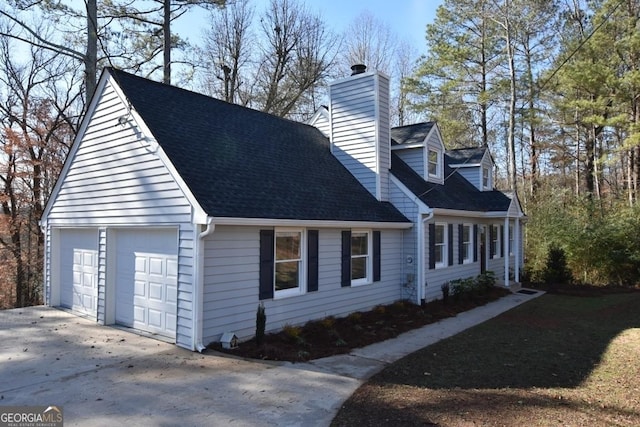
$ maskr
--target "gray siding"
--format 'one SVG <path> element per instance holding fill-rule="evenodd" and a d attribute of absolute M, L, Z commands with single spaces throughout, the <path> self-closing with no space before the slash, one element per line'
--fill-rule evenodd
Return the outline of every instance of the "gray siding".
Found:
<path fill-rule="evenodd" d="M 402 244 L 401 269 L 401 276 L 403 279 L 403 293 L 402 298 L 412 301 L 416 301 L 417 297 L 418 275 L 418 270 L 419 260 L 418 255 L 417 224 L 420 219 L 418 207 L 415 202 L 408 197 L 395 185 L 391 182 L 390 187 L 390 202 L 414 224 L 413 228 L 403 230 Z M 406 261 L 411 257 L 412 263 Z"/>
<path fill-rule="evenodd" d="M 425 227 L 425 254 L 426 278 L 425 299 L 426 301 L 442 298 L 441 285 L 446 282 L 458 279 L 462 279 L 476 276 L 480 274 L 480 256 L 478 256 L 478 261 L 465 264 L 458 264 L 458 224 L 478 224 L 478 221 L 472 218 L 452 217 L 436 216 L 428 223 L 440 223 L 453 224 L 453 265 L 433 269 L 429 269 L 429 233 L 428 226 Z M 478 239 L 478 251 L 481 244 Z"/>
<path fill-rule="evenodd" d="M 425 156 L 423 146 L 418 148 L 411 148 L 407 149 L 397 150 L 395 152 L 403 161 L 421 176 L 424 178 L 425 176 Z"/>
<path fill-rule="evenodd" d="M 389 105 L 389 80 L 380 74 L 367 74 L 338 81 L 330 87 L 331 140 L 333 153 L 362 184 L 370 193 L 382 200 L 388 200 L 388 175 L 390 167 L 390 128 Z"/>
<path fill-rule="evenodd" d="M 369 285 L 341 288 L 340 283 L 341 229 L 319 229 L 319 290 L 292 297 L 264 301 L 267 317 L 267 331 L 279 330 L 285 325 L 298 325 L 312 319 L 318 319 L 328 316 L 343 316 L 355 311 L 372 309 L 376 305 L 389 303 L 401 299 L 401 262 L 402 230 L 381 230 L 381 281 Z M 205 239 L 205 247 L 203 340 L 205 344 L 218 340 L 224 332 L 231 331 L 243 339 L 251 338 L 255 333 L 255 316 L 259 301 L 259 227 L 217 226 L 215 232 Z"/>
<path fill-rule="evenodd" d="M 81 226 L 100 226 L 99 255 L 98 321 L 105 322 L 105 295 L 106 257 L 108 242 L 106 228 L 116 226 L 149 226 L 170 225 L 179 227 L 179 256 L 180 262 L 178 274 L 178 320 L 176 342 L 185 347 L 191 347 L 193 266 L 190 259 L 193 255 L 193 227 L 191 221 L 191 205 L 163 162 L 154 141 L 142 135 L 133 118 L 111 84 L 107 83 L 83 137 L 73 158 L 47 218 L 48 227 Z M 47 262 L 45 276 L 49 287 L 52 264 Z M 128 122 L 124 126 L 119 124 L 118 117 L 128 117 Z M 51 257 L 51 240 L 47 239 L 48 261 Z"/>
<path fill-rule="evenodd" d="M 462 167 L 456 168 L 457 172 L 473 185 L 480 190 L 482 190 L 481 173 L 481 169 L 478 165 L 474 167 Z"/>

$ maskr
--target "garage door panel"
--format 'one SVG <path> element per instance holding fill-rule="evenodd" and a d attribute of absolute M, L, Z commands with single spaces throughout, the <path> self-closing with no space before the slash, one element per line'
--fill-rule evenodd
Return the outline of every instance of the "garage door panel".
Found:
<path fill-rule="evenodd" d="M 66 229 L 61 231 L 60 238 L 60 273 L 61 282 L 60 305 L 85 314 L 95 315 L 97 310 L 98 240 L 98 231 L 94 229 Z"/>
<path fill-rule="evenodd" d="M 177 238 L 175 230 L 125 230 L 118 233 L 117 265 L 118 263 L 116 322 L 139 329 L 168 336 L 174 338 L 177 306 Z"/>

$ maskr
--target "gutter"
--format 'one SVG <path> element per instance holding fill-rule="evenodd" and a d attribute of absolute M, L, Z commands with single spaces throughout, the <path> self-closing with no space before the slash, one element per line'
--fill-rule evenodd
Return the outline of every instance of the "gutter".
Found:
<path fill-rule="evenodd" d="M 195 283 L 195 292 L 193 292 L 193 348 L 201 353 L 207 348 L 202 341 L 203 313 L 204 279 L 204 239 L 215 231 L 216 224 L 213 222 L 213 218 L 208 217 L 206 221 L 206 229 L 198 234 L 195 242 L 197 258 L 197 265 Z"/>

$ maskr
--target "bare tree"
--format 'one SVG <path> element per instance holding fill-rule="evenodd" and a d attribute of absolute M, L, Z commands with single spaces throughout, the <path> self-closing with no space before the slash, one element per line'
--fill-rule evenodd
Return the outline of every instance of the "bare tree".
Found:
<path fill-rule="evenodd" d="M 338 41 L 337 37 L 330 32 L 320 17 L 312 14 L 294 0 L 271 0 L 270 5 L 261 20 L 261 27 L 264 41 L 257 70 L 253 92 L 261 110 L 283 117 L 291 115 L 300 105 L 307 93 L 314 90 L 322 81 L 333 62 Z"/>
<path fill-rule="evenodd" d="M 252 49 L 250 44 L 251 36 L 251 25 L 254 13 L 254 9 L 249 6 L 247 1 L 240 0 L 229 5 L 221 11 L 211 14 L 211 25 L 204 33 L 204 45 L 199 51 L 200 57 L 205 58 L 204 65 L 204 77 L 206 90 L 211 94 L 232 103 L 237 103 L 245 105 L 249 102 L 249 96 L 242 96 L 242 87 L 249 71 Z"/>
<path fill-rule="evenodd" d="M 369 69 L 381 71 L 387 74 L 391 74 L 392 68 L 394 61 L 394 53 L 399 43 L 395 34 L 388 25 L 377 19 L 370 11 L 365 11 L 358 15 L 355 19 L 348 27 L 344 36 L 344 43 L 340 60 L 341 66 L 345 71 L 355 64 L 365 64 Z"/>
<path fill-rule="evenodd" d="M 0 101 L 0 186 L 0 257 L 3 261 L 3 280 L 9 280 L 14 286 L 15 306 L 22 306 L 40 303 L 43 241 L 38 222 L 42 214 L 45 202 L 50 194 L 74 135 L 75 122 L 69 112 L 81 109 L 79 83 L 82 79 L 82 72 L 75 72 L 71 62 L 60 55 L 53 54 L 44 48 L 32 46 L 29 59 L 22 64 L 17 61 L 8 38 L 0 38 L 0 85 L 2 97 Z"/>

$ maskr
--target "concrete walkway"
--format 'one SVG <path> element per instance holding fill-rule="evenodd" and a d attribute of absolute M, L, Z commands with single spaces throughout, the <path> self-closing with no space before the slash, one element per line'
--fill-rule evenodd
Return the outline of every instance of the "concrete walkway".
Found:
<path fill-rule="evenodd" d="M 214 352 L 194 353 L 160 341 L 117 328 L 100 326 L 94 322 L 60 310 L 40 306 L 0 311 L 0 406 L 23 405 L 56 405 L 63 408 L 65 426 L 109 426 L 120 425 L 143 426 L 328 426 L 343 402 L 368 378 L 401 357 L 487 320 L 542 294 L 530 295 L 516 293 L 484 306 L 404 334 L 397 338 L 356 350 L 349 354 L 320 359 L 307 363 L 278 363 L 230 358 Z"/>

